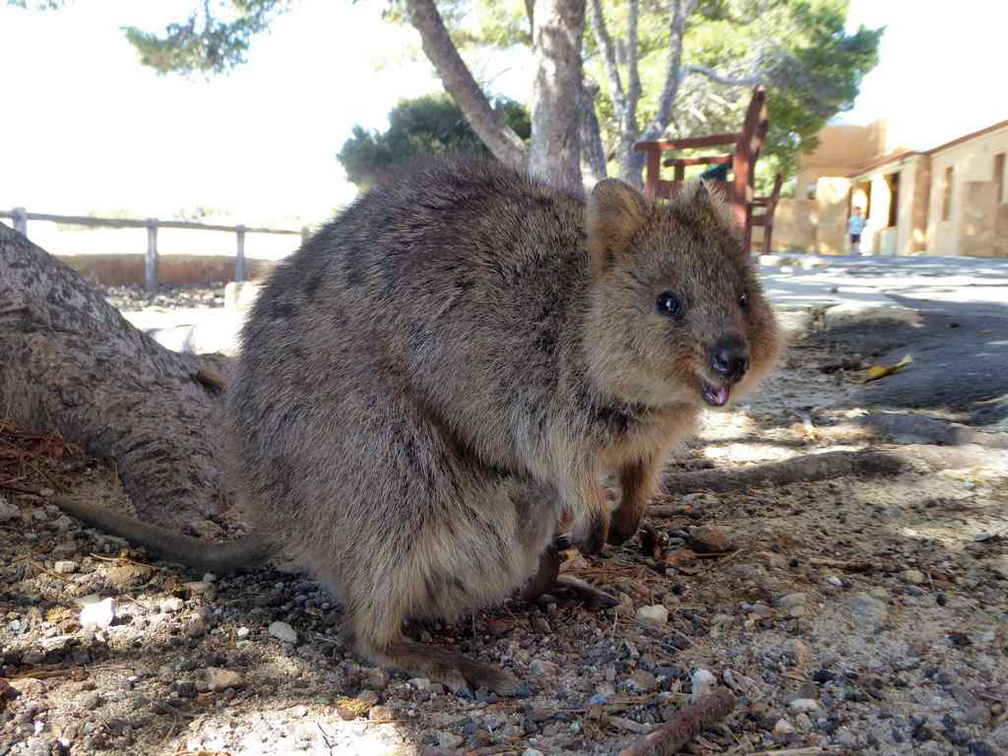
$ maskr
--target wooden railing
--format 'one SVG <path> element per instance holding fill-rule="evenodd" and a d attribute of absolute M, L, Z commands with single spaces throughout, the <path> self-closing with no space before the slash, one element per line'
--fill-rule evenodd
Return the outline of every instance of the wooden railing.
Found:
<path fill-rule="evenodd" d="M 121 228 L 146 228 L 148 241 L 145 263 L 145 288 L 153 291 L 157 286 L 157 233 L 159 228 L 186 229 L 235 233 L 237 242 L 235 279 L 240 282 L 244 280 L 245 268 L 244 241 L 246 233 L 300 235 L 305 242 L 310 234 L 307 226 L 300 230 L 210 224 L 171 220 L 102 218 L 86 216 L 69 216 L 41 213 L 29 213 L 22 206 L 9 211 L 0 210 L 0 218 L 10 218 L 15 230 L 27 237 L 27 224 L 29 220 L 96 227 Z"/>

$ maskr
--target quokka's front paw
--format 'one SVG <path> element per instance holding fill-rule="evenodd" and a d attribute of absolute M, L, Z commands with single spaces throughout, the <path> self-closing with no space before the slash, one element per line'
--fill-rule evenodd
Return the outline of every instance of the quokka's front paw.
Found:
<path fill-rule="evenodd" d="M 623 544 L 635 535 L 639 529 L 643 514 L 638 510 L 629 510 L 621 507 L 613 512 L 609 526 L 607 542 L 611 545 L 616 546 Z"/>

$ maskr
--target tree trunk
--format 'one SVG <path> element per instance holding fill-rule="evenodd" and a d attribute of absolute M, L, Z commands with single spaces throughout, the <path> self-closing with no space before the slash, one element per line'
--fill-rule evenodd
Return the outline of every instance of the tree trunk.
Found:
<path fill-rule="evenodd" d="M 580 143 L 581 113 L 580 102 L 583 78 L 581 48 L 585 18 L 585 0 L 537 0 L 534 11 L 533 48 L 538 63 L 533 92 L 531 147 L 529 159 L 530 172 L 540 176 L 555 186 L 583 193 L 580 165 L 581 152 Z"/>
<path fill-rule="evenodd" d="M 454 45 L 433 0 L 407 0 L 411 22 L 421 35 L 424 52 L 435 67 L 445 89 L 462 111 L 470 125 L 493 155 L 503 163 L 519 170 L 525 170 L 528 165 L 529 154 L 522 140 L 494 111 Z M 535 127 L 533 123 L 533 142 L 535 139 Z"/>
<path fill-rule="evenodd" d="M 602 142 L 599 124 L 596 113 L 595 98 L 598 92 L 598 87 L 585 79 L 582 88 L 580 106 L 580 135 L 582 155 L 582 170 L 587 172 L 594 183 L 607 176 L 607 164 L 604 147 Z"/>
<path fill-rule="evenodd" d="M 205 379 L 194 357 L 169 351 L 133 327 L 76 272 L 4 225 L 0 227 L 0 412 L 29 427 L 54 429 L 95 457 L 111 457 L 139 516 L 169 526 L 220 514 L 223 501 L 218 463 L 220 446 L 216 435 L 219 386 Z"/>

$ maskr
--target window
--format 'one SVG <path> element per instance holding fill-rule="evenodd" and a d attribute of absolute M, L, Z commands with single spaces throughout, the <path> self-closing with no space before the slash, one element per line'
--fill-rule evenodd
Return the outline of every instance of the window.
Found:
<path fill-rule="evenodd" d="M 945 168 L 944 178 L 943 197 L 942 213 L 941 217 L 943 221 L 949 220 L 951 216 L 952 204 L 952 192 L 954 177 L 954 168 L 951 166 Z"/>
<path fill-rule="evenodd" d="M 1002 152 L 994 155 L 993 180 L 995 187 L 995 201 L 999 203 L 1005 202 L 1004 192 L 1005 176 L 1006 153 Z"/>

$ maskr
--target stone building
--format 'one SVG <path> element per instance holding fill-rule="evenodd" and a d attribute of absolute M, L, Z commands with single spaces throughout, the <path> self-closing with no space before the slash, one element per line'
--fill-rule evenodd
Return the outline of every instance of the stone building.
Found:
<path fill-rule="evenodd" d="M 1003 121 L 925 151 L 906 149 L 882 121 L 863 126 L 831 124 L 821 132 L 819 148 L 802 160 L 796 182 L 795 198 L 781 201 L 775 223 L 775 249 L 795 249 L 822 254 L 843 254 L 847 252 L 846 222 L 854 205 L 865 211 L 868 222 L 862 236 L 862 253 L 878 255 L 1008 256 L 1008 196 L 1005 185 L 1008 180 L 1008 121 Z"/>

